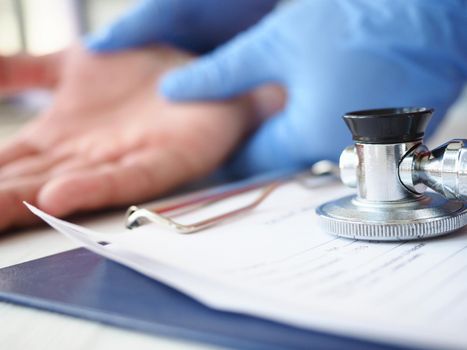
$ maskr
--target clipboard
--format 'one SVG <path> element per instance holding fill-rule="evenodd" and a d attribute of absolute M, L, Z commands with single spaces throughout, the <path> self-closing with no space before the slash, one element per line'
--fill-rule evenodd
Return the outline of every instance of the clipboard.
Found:
<path fill-rule="evenodd" d="M 298 328 L 248 315 L 214 310 L 185 295 L 178 291 L 127 268 L 81 248 L 1 269 L 0 274 L 0 301 L 7 302 L 75 317 L 154 335 L 171 337 L 217 345 L 222 347 L 238 349 L 337 349 L 357 350 L 374 349 L 378 350 L 404 349 L 398 346 Z"/>
<path fill-rule="evenodd" d="M 340 335 L 305 329 L 249 315 L 215 310 L 172 288 L 126 267 L 95 254 L 83 248 L 79 248 L 39 259 L 0 269 L 0 301 L 7 302 L 75 317 L 127 329 L 151 334 L 207 343 L 234 349 L 344 349 L 352 350 L 381 349 L 415 349 L 393 344 L 381 343 Z M 175 216 L 244 192 L 296 180 L 311 188 L 334 180 L 333 169 L 321 164 L 322 168 L 315 171 L 319 179 L 312 177 L 310 184 L 305 181 L 310 178 L 310 171 L 300 172 L 293 171 L 266 175 L 162 201 L 152 211 Z"/>

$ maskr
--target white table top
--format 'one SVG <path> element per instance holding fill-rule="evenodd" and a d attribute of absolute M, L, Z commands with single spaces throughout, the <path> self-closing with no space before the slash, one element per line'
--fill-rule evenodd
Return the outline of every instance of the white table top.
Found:
<path fill-rule="evenodd" d="M 4 303 L 0 303 L 0 343 L 2 348 L 11 350 L 20 349 L 81 349 L 85 348 L 89 350 L 110 348 L 115 350 L 131 348 L 138 349 L 208 349 L 212 346 L 153 336 L 65 316 Z M 0 268 L 76 248 L 75 244 L 51 229 L 43 227 L 0 235 Z M 450 117 L 430 144 L 434 145 L 455 137 L 467 138 L 467 97 L 450 112 Z M 121 230 L 124 211 L 107 214 L 102 214 L 86 219 L 81 219 L 79 223 L 93 229 L 105 232 L 111 232 L 115 230 Z M 7 130 L 12 130 L 10 123 Z M 0 134 L 5 134 L 0 127 Z"/>

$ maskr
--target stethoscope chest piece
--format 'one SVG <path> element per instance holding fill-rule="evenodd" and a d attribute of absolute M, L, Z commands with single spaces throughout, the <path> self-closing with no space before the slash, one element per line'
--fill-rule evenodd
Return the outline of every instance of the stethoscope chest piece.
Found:
<path fill-rule="evenodd" d="M 339 167 L 342 181 L 346 186 L 357 188 L 357 194 L 328 202 L 317 208 L 322 227 L 328 232 L 339 236 L 357 239 L 386 241 L 419 239 L 440 236 L 457 230 L 467 225 L 467 141 L 459 139 L 451 141 L 431 151 L 422 142 L 424 131 L 434 110 L 423 108 L 398 108 L 353 112 L 345 115 L 344 120 L 352 133 L 355 144 L 346 148 L 341 155 Z M 424 192 L 429 188 L 434 191 Z"/>

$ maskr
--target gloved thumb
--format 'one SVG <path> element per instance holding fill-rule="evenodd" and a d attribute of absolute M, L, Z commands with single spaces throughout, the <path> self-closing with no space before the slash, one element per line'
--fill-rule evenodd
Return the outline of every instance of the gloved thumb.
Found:
<path fill-rule="evenodd" d="M 86 48 L 96 52 L 109 52 L 138 47 L 152 43 L 156 40 L 163 42 L 170 31 L 168 23 L 174 15 L 175 10 L 172 1 L 160 0 L 143 0 L 110 25 L 85 39 Z"/>
<path fill-rule="evenodd" d="M 174 101 L 228 98 L 232 96 L 246 91 L 261 84 L 269 82 L 279 82 L 279 70 L 273 54 L 270 49 L 269 37 L 262 32 L 257 27 L 238 36 L 228 43 L 220 47 L 213 52 L 202 57 L 183 67 L 168 73 L 162 80 L 160 84 L 161 94 Z"/>

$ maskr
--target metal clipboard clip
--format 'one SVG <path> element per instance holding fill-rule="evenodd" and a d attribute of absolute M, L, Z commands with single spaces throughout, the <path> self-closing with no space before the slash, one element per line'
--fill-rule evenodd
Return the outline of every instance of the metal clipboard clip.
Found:
<path fill-rule="evenodd" d="M 191 234 L 240 216 L 256 208 L 263 202 L 279 187 L 283 184 L 292 181 L 296 181 L 303 186 L 311 188 L 316 186 L 316 182 L 310 186 L 310 180 L 328 177 L 335 178 L 339 176 L 339 170 L 338 165 L 330 161 L 324 160 L 314 164 L 309 170 L 297 173 L 289 173 L 284 175 L 244 181 L 228 185 L 220 186 L 210 190 L 200 192 L 193 195 L 184 196 L 181 200 L 170 201 L 151 208 L 140 208 L 136 206 L 132 206 L 127 210 L 126 217 L 126 228 L 133 229 L 146 224 L 154 223 L 182 234 Z M 191 213 L 201 208 L 213 205 L 234 196 L 262 188 L 261 193 L 252 201 L 245 205 L 212 217 L 203 220 L 188 224 L 183 224 L 174 220 L 175 216 Z"/>

